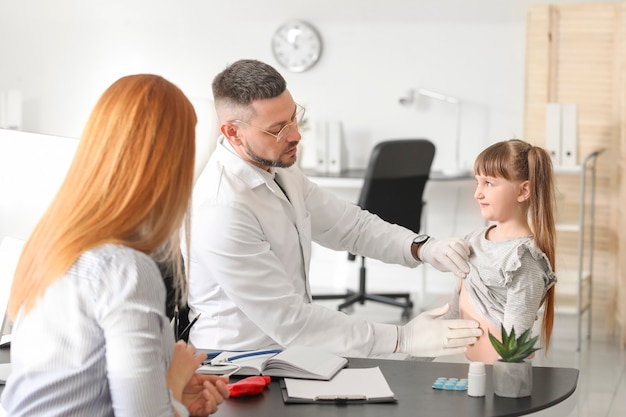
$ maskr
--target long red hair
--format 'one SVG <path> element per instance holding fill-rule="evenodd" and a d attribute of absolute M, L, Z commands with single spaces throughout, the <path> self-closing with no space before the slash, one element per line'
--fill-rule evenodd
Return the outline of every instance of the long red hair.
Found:
<path fill-rule="evenodd" d="M 8 308 L 9 317 L 14 320 L 21 307 L 27 313 L 50 285 L 60 278 L 85 251 L 106 243 L 121 244 L 151 255 L 158 254 L 164 259 L 179 262 L 179 231 L 188 210 L 193 183 L 196 115 L 193 106 L 178 87 L 158 75 L 140 74 L 123 77 L 111 85 L 100 98 L 90 116 L 65 179 L 52 202 L 27 241 L 17 265 Z"/>

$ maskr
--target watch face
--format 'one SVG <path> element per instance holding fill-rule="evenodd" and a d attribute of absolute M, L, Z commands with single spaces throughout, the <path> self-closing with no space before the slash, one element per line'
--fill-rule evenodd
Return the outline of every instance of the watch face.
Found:
<path fill-rule="evenodd" d="M 320 36 L 313 26 L 301 21 L 290 21 L 278 28 L 274 34 L 272 40 L 272 50 L 275 57 L 280 64 L 290 71 L 295 72 L 302 72 L 313 66 L 319 59 L 321 55 L 322 43 Z"/>
<path fill-rule="evenodd" d="M 426 242 L 430 237 L 431 236 L 425 235 L 419 235 L 412 241 L 417 244 Z"/>

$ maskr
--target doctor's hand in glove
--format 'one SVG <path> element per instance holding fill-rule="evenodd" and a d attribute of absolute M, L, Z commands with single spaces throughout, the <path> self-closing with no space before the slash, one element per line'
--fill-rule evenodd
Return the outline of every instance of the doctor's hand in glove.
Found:
<path fill-rule="evenodd" d="M 419 257 L 422 261 L 431 265 L 440 271 L 445 272 L 453 272 L 459 278 L 465 278 L 469 271 L 469 266 L 468 262 L 470 251 L 468 244 L 462 238 L 451 238 L 442 240 L 438 240 L 431 237 L 421 248 Z"/>
<path fill-rule="evenodd" d="M 398 327 L 398 338 L 396 351 L 419 357 L 433 357 L 463 353 L 467 349 L 466 345 L 475 343 L 483 332 L 476 321 L 456 319 L 448 320 L 439 318 L 450 310 L 449 304 L 440 307 L 422 313 L 405 325 Z"/>

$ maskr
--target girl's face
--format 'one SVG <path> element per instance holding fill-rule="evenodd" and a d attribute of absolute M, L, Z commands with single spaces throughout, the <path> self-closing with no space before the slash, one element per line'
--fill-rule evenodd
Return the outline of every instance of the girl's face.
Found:
<path fill-rule="evenodd" d="M 479 203 L 482 217 L 489 221 L 498 222 L 502 223 L 512 220 L 518 220 L 521 216 L 525 218 L 526 214 L 526 205 L 522 204 L 528 199 L 528 181 L 510 181 L 503 178 L 475 175 L 477 183 L 474 197 Z"/>

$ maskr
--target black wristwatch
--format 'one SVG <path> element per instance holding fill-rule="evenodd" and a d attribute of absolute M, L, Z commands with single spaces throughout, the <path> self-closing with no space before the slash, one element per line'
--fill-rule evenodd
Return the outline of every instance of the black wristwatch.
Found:
<path fill-rule="evenodd" d="M 413 241 L 412 244 L 415 245 L 415 251 L 414 256 L 417 260 L 422 261 L 418 256 L 417 257 L 419 247 L 423 245 L 431 238 L 430 236 L 425 234 L 420 234 L 422 235 L 418 235 Z"/>

